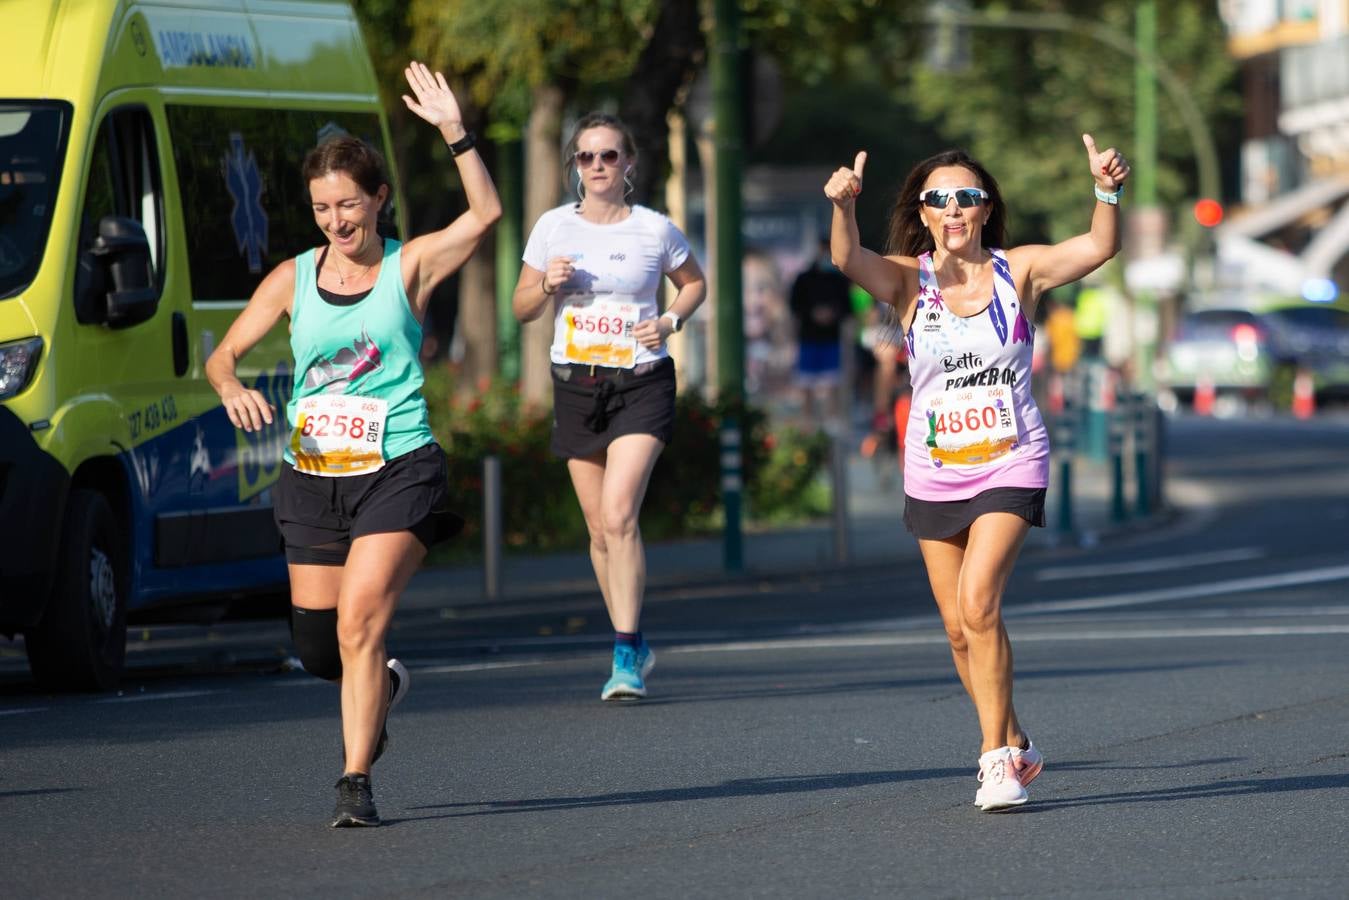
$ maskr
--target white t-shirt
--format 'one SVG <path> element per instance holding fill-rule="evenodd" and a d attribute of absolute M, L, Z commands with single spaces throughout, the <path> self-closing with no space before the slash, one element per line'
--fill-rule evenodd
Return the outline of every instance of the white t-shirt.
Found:
<path fill-rule="evenodd" d="M 555 330 L 550 356 L 554 363 L 590 362 L 627 368 L 669 356 L 664 347 L 652 352 L 630 338 L 631 327 L 640 321 L 656 318 L 659 313 L 657 297 L 664 276 L 683 264 L 691 251 L 686 237 L 665 215 L 635 204 L 628 218 L 613 224 L 596 224 L 583 219 L 573 203 L 544 212 L 533 228 L 523 254 L 523 262 L 540 271 L 546 271 L 548 260 L 560 256 L 571 257 L 576 271 L 554 298 Z"/>

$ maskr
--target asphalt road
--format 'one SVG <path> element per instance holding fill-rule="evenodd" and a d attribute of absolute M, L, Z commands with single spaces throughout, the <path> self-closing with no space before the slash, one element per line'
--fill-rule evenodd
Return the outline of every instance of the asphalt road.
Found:
<path fill-rule="evenodd" d="M 889 566 L 663 589 L 653 597 L 643 623 L 659 654 L 647 702 L 615 706 L 597 700 L 608 662 L 602 614 L 582 597 L 551 597 L 451 616 L 430 603 L 401 610 L 391 647 L 411 668 L 414 688 L 390 725 L 393 744 L 374 775 L 383 828 L 334 832 L 326 827 L 340 762 L 336 691 L 284 666 L 285 629 L 275 623 L 163 628 L 115 697 L 37 695 L 12 657 L 0 657 L 0 895 L 19 897 L 450 896 L 493 897 L 1022 896 L 1349 897 L 1349 551 L 1349 422 L 1179 420 L 1171 433 L 1171 487 L 1182 514 L 1166 525 L 1093 547 L 1027 554 L 1008 589 L 1007 612 L 1017 663 L 1017 710 L 1047 759 L 1026 807 L 992 816 L 972 806 L 979 738 L 972 709 L 955 679 L 921 571 L 910 556 Z"/>

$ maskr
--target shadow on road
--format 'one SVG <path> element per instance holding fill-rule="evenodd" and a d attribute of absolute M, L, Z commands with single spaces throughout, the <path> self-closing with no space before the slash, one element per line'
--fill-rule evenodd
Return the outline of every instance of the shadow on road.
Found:
<path fill-rule="evenodd" d="M 1039 800 L 1018 810 L 1019 814 L 1049 813 L 1075 807 L 1130 803 L 1190 800 L 1300 791 L 1314 791 L 1349 788 L 1349 773 L 1330 775 L 1256 779 L 1222 779 L 1203 784 L 1188 785 L 1131 792 L 1119 792 L 1058 799 Z"/>
<path fill-rule="evenodd" d="M 731 780 L 720 784 L 663 790 L 620 792 L 582 797 L 534 798 L 529 799 L 436 804 L 408 807 L 415 810 L 456 810 L 445 814 L 410 817 L 400 820 L 385 820 L 385 824 L 452 818 L 660 803 L 723 799 L 803 793 L 826 790 L 843 790 L 867 786 L 946 778 L 969 777 L 971 768 L 963 767 L 775 777 Z"/>

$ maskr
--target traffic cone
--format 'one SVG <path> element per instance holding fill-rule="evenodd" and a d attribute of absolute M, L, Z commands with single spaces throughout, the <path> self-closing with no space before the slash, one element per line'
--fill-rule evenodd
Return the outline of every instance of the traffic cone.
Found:
<path fill-rule="evenodd" d="M 1202 374 L 1196 381 L 1193 402 L 1193 412 L 1197 415 L 1207 416 L 1212 415 L 1216 396 L 1216 389 L 1211 377 Z"/>
<path fill-rule="evenodd" d="M 1311 373 L 1301 369 L 1294 378 L 1293 385 L 1291 409 L 1294 416 L 1299 419 L 1307 419 L 1313 417 L 1315 413 L 1315 397 L 1314 380 Z"/>

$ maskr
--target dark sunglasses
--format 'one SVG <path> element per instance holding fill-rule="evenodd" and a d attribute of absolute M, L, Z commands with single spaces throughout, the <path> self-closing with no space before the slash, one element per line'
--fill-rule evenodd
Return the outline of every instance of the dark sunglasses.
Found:
<path fill-rule="evenodd" d="M 618 150 L 614 149 L 606 149 L 597 154 L 590 151 L 577 151 L 574 155 L 574 159 L 577 164 L 584 168 L 590 167 L 593 163 L 597 155 L 602 162 L 607 165 L 615 165 L 619 158 L 620 154 Z"/>
<path fill-rule="evenodd" d="M 989 197 L 988 193 L 982 189 L 971 187 L 951 188 L 930 188 L 920 193 L 919 201 L 930 207 L 945 210 L 953 194 L 959 208 L 969 208 L 982 205 Z"/>

